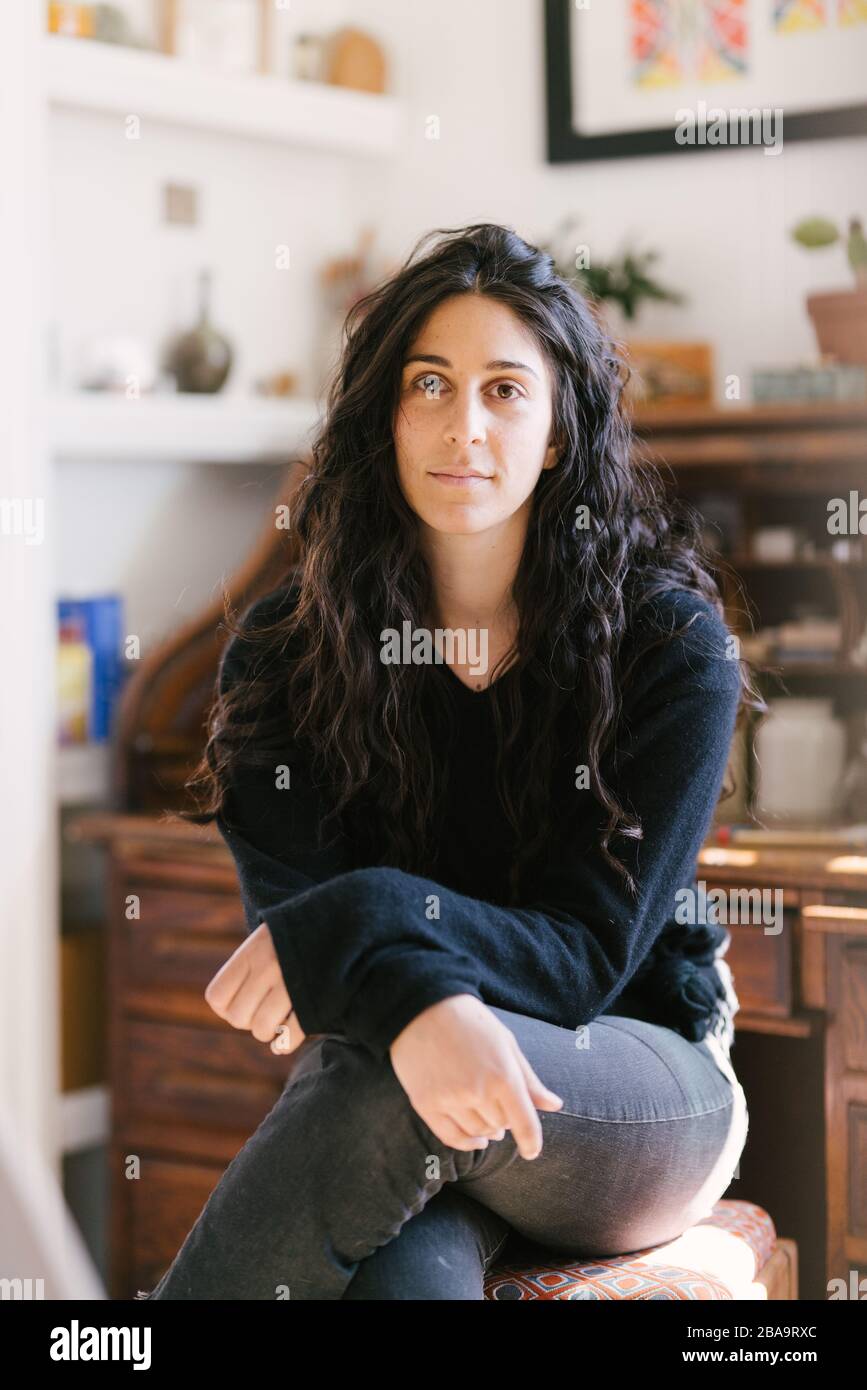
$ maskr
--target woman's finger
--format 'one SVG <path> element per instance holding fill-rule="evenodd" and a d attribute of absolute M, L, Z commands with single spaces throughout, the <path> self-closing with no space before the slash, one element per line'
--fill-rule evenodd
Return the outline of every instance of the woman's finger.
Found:
<path fill-rule="evenodd" d="M 518 1045 L 516 1048 L 516 1054 L 526 1080 L 529 1093 L 535 1105 L 540 1108 L 548 1110 L 558 1110 L 563 1104 L 563 1098 L 544 1084 L 535 1072 Z"/>
<path fill-rule="evenodd" d="M 270 1050 L 277 1055 L 287 1055 L 295 1051 L 306 1040 L 306 1035 L 301 1028 L 294 1010 L 290 1017 L 276 1026 L 280 1031 L 278 1036 L 273 1038 L 270 1043 Z"/>
<path fill-rule="evenodd" d="M 250 971 L 249 954 L 242 954 L 242 948 L 238 948 L 223 964 L 208 984 L 204 992 L 204 998 L 214 1012 L 223 1018 L 240 988 L 249 975 Z"/>
<path fill-rule="evenodd" d="M 274 1007 L 274 998 L 272 992 L 282 988 L 284 1001 L 289 998 L 284 988 L 269 969 L 263 970 L 254 963 L 253 967 L 240 983 L 233 997 L 223 1012 L 223 1016 L 235 1029 L 252 1030 L 254 1019 L 266 999 L 270 997 L 273 1011 Z M 288 1014 L 290 1006 L 288 1003 L 276 1021 Z"/>
<path fill-rule="evenodd" d="M 274 1039 L 278 1026 L 286 1020 L 292 1009 L 292 1005 L 284 985 L 280 982 L 269 990 L 261 1000 L 250 1021 L 249 1028 L 253 1035 L 258 1041 L 270 1043 Z"/>
<path fill-rule="evenodd" d="M 250 1029 L 259 1006 L 272 988 L 285 988 L 268 928 L 264 923 L 240 945 L 210 983 L 205 992 L 205 999 L 217 1014 L 237 1029 Z M 287 994 L 284 1015 L 290 1011 Z"/>
<path fill-rule="evenodd" d="M 495 1114 L 493 1105 L 478 1108 L 468 1107 L 459 1116 L 461 1127 L 471 1135 L 483 1135 L 490 1138 L 499 1139 L 503 1137 L 505 1132 L 505 1126 L 504 1119 Z"/>
<path fill-rule="evenodd" d="M 488 1140 L 487 1136 L 469 1135 L 463 1129 L 451 1116 L 438 1112 L 431 1117 L 423 1115 L 425 1122 L 439 1140 L 450 1147 L 465 1151 L 487 1148 Z"/>

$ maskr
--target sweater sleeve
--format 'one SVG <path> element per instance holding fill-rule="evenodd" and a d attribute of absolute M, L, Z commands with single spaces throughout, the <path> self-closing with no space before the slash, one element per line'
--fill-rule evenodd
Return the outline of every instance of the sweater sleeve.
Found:
<path fill-rule="evenodd" d="M 288 728 L 284 743 L 270 752 L 266 762 L 254 765 L 241 759 L 233 764 L 222 809 L 216 816 L 216 825 L 234 858 L 248 933 L 264 922 L 269 928 L 282 975 L 303 1030 L 308 1033 L 340 1032 L 364 1042 L 323 998 L 324 1008 L 312 1002 L 322 993 L 317 985 L 312 998 L 307 987 L 308 974 L 328 988 L 324 973 L 317 968 L 318 952 L 312 951 L 310 972 L 302 964 L 290 938 L 309 907 L 328 916 L 365 915 L 356 900 L 380 870 L 355 870 L 356 848 L 342 831 L 332 829 L 324 849 L 318 846 L 316 831 L 331 803 L 326 789 L 316 785 L 306 758 Z M 394 1019 L 396 1032 L 425 1007 L 470 988 L 444 945 L 437 951 L 413 945 Z M 229 640 L 220 663 L 218 683 L 222 695 L 254 674 L 254 650 L 246 635 L 285 611 L 292 598 L 286 589 L 262 597 L 243 613 L 242 636 Z M 381 1058 L 388 1048 L 373 1048 Z M 297 901 L 295 918 L 288 910 Z M 347 951 L 347 966 L 351 967 L 352 953 Z M 319 943 L 327 951 L 325 935 Z M 332 1020 L 320 1026 L 320 1017 Z"/>
<path fill-rule="evenodd" d="M 290 996 L 305 1033 L 342 1032 L 383 1058 L 397 1035 L 424 1007 L 455 994 L 469 993 L 494 1006 L 542 1019 L 570 1029 L 591 1022 L 619 996 L 678 910 L 677 894 L 693 882 L 697 855 L 710 824 L 727 761 L 740 690 L 737 662 L 728 659 L 727 630 L 709 603 L 696 597 L 684 605 L 698 617 L 687 636 L 678 637 L 644 655 L 624 709 L 614 760 L 614 784 L 621 802 L 641 818 L 643 839 L 614 838 L 612 848 L 635 876 L 639 891 L 635 900 L 599 852 L 593 836 L 564 833 L 551 855 L 532 903 L 517 908 L 500 906 L 452 890 L 434 880 L 391 867 L 358 867 L 300 889 L 294 853 L 287 872 L 274 862 L 267 874 L 273 890 L 259 912 L 271 931 Z M 278 900 L 281 873 L 290 891 Z M 592 797 L 590 790 L 575 790 L 574 796 Z M 258 850 L 249 865 L 261 865 Z"/>

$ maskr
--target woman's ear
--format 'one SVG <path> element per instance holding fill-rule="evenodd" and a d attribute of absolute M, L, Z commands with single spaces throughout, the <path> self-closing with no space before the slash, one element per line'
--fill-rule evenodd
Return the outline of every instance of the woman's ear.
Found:
<path fill-rule="evenodd" d="M 543 471 L 548 470 L 556 466 L 560 461 L 560 447 L 558 442 L 553 437 L 547 449 L 545 460 L 543 464 Z"/>

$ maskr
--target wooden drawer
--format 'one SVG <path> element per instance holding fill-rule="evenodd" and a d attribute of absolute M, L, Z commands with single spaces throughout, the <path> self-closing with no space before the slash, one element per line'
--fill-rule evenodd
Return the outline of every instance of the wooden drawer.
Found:
<path fill-rule="evenodd" d="M 202 993 L 210 980 L 248 934 L 239 894 L 170 887 L 136 879 L 124 879 L 121 886 L 124 904 L 132 893 L 139 898 L 139 918 L 119 917 L 114 944 L 118 957 L 119 978 L 126 989 L 162 992 L 179 988 Z"/>
<path fill-rule="evenodd" d="M 766 934 L 761 925 L 731 923 L 729 927 L 732 939 L 726 958 L 733 974 L 735 990 L 743 1013 L 776 1017 L 791 1017 L 794 1008 L 792 963 L 798 913 L 797 907 L 783 907 L 783 929 L 776 935 Z"/>
<path fill-rule="evenodd" d="M 111 1296 L 116 1299 L 130 1300 L 139 1291 L 151 1291 L 171 1263 L 225 1170 L 216 1164 L 176 1162 L 146 1154 L 142 1156 L 141 1176 L 137 1180 L 116 1177 L 114 1250 L 119 1254 L 111 1273 Z M 123 1153 L 119 1150 L 114 1153 L 113 1172 L 123 1174 Z"/>
<path fill-rule="evenodd" d="M 122 1045 L 125 1060 L 118 1059 L 115 1090 L 115 1128 L 122 1127 L 127 1140 L 134 1145 L 136 1121 L 146 1125 L 157 1120 L 166 1130 L 166 1150 L 179 1147 L 172 1142 L 171 1129 L 197 1126 L 252 1133 L 278 1098 L 292 1070 L 294 1057 L 277 1056 L 248 1032 L 225 1026 L 213 1029 L 159 1021 L 151 1022 L 130 1018 L 125 1023 Z"/>

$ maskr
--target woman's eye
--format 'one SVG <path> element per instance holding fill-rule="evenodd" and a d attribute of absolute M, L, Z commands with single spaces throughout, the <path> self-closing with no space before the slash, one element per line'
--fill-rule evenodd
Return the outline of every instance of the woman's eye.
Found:
<path fill-rule="evenodd" d="M 443 389 L 443 380 L 437 373 L 429 373 L 417 379 L 414 383 L 414 388 L 423 390 L 425 395 L 430 399 L 439 399 Z M 503 401 L 512 401 L 521 395 L 519 388 L 513 383 L 501 382 L 496 384 L 493 389 L 496 392 L 507 391 L 514 394 L 506 396 L 501 395 L 497 398 Z"/>
<path fill-rule="evenodd" d="M 441 378 L 436 374 L 431 373 L 419 378 L 416 385 L 421 387 L 428 398 L 437 399 L 441 392 Z"/>

